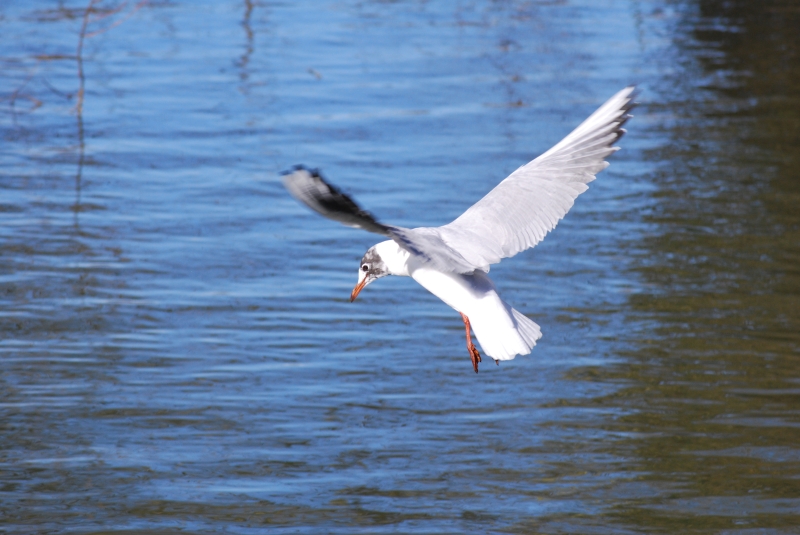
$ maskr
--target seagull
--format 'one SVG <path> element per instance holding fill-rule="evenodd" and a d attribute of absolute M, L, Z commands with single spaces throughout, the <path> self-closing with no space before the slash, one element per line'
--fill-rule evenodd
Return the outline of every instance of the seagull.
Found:
<path fill-rule="evenodd" d="M 370 213 L 362 209 L 353 199 L 325 180 L 319 171 L 299 164 L 283 174 L 283 185 L 298 201 L 327 218 L 390 238 L 367 250 L 360 262 L 357 283 L 350 296 L 351 303 L 367 285 L 387 275 L 409 276 L 460 314 L 465 327 L 467 348 L 474 371 L 478 372 L 481 355 L 472 341 L 471 329 L 483 351 L 497 363 L 530 353 L 542 335 L 539 325 L 503 301 L 488 274 L 490 266 L 538 244 L 566 214 L 597 174 L 609 165 L 604 159 L 620 148 L 612 146 L 626 132 L 622 127 L 631 116 L 628 112 L 634 107 L 635 87 L 630 85 L 614 95 L 566 137 L 542 155 L 520 167 L 451 223 L 438 227 L 405 228 L 381 223 Z"/>

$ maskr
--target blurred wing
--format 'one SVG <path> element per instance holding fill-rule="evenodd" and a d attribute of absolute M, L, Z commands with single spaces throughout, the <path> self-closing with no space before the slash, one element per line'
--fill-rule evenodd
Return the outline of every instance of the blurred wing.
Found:
<path fill-rule="evenodd" d="M 286 188 L 296 199 L 321 215 L 351 227 L 362 229 L 389 237 L 406 250 L 443 271 L 471 272 L 475 269 L 456 252 L 443 243 L 434 229 L 409 229 L 381 224 L 368 212 L 360 208 L 353 200 L 331 184 L 325 181 L 317 170 L 310 170 L 302 166 L 296 166 L 293 170 L 284 174 L 283 182 Z"/>
<path fill-rule="evenodd" d="M 368 212 L 362 209 L 350 198 L 333 185 L 326 182 L 317 170 L 310 170 L 302 166 L 295 166 L 293 170 L 284 174 L 283 183 L 287 190 L 299 201 L 318 213 L 328 218 L 342 223 L 348 226 L 387 236 L 391 236 L 390 228 L 380 223 Z"/>
<path fill-rule="evenodd" d="M 627 87 L 612 97 L 571 133 L 555 146 L 537 158 L 516 170 L 484 197 L 450 224 L 434 229 L 416 229 L 412 231 L 435 231 L 447 247 L 456 252 L 475 269 L 488 270 L 488 266 L 538 244 L 568 212 L 577 196 L 588 189 L 588 183 L 595 179 L 595 175 L 609 165 L 604 159 L 619 148 L 611 146 L 626 132 L 621 127 L 631 117 L 628 113 L 633 106 L 634 87 Z"/>

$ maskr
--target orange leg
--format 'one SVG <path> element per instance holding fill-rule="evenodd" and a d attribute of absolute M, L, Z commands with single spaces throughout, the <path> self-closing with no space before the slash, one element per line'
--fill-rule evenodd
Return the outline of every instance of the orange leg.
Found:
<path fill-rule="evenodd" d="M 466 329 L 466 336 L 467 348 L 470 354 L 471 359 L 475 373 L 478 373 L 478 365 L 482 360 L 480 355 L 477 349 L 473 343 L 472 344 L 470 322 L 467 316 L 462 313 L 460 313 Z"/>

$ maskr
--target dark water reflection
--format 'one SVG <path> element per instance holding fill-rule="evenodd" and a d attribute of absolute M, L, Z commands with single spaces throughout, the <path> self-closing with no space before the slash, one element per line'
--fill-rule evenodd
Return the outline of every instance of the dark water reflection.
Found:
<path fill-rule="evenodd" d="M 450 5 L 413 2 L 294 5 L 266 3 L 150 3 L 133 13 L 133 5 L 99 3 L 90 15 L 82 58 L 86 84 L 82 113 L 76 115 L 80 82 L 75 52 L 86 5 L 43 2 L 0 4 L 0 99 L 0 293 L 0 527 L 14 533 L 211 532 L 373 533 L 550 532 L 792 532 L 800 523 L 800 210 L 797 149 L 800 138 L 800 9 L 791 2 L 617 2 L 475 2 Z M 542 325 L 545 337 L 532 355 L 472 375 L 457 316 L 408 280 L 383 280 L 364 292 L 362 303 L 347 304 L 359 257 L 374 240 L 307 215 L 281 190 L 276 173 L 297 161 L 319 166 L 376 213 L 397 224 L 440 224 L 453 218 L 508 172 L 548 146 L 608 96 L 633 79 L 643 85 L 643 102 L 610 168 L 541 247 L 492 270 L 507 299 Z"/>
<path fill-rule="evenodd" d="M 655 231 L 642 240 L 643 252 L 634 271 L 642 277 L 643 289 L 631 298 L 628 312 L 635 349 L 626 352 L 626 366 L 599 368 L 602 380 L 614 377 L 630 384 L 612 395 L 594 400 L 602 406 L 632 406 L 638 410 L 619 419 L 611 428 L 637 434 L 624 442 L 639 459 L 630 465 L 651 495 L 637 496 L 615 508 L 620 521 L 637 525 L 658 524 L 674 532 L 768 528 L 788 530 L 800 526 L 800 461 L 796 444 L 800 443 L 800 315 L 800 183 L 797 146 L 800 139 L 800 86 L 798 25 L 800 9 L 791 2 L 703 2 L 688 6 L 674 30 L 674 55 L 666 59 L 682 65 L 680 77 L 668 78 L 669 87 L 653 89 L 655 102 L 647 109 L 660 119 L 652 130 L 666 139 L 659 148 L 646 152 L 648 160 L 658 162 L 651 179 L 658 189 L 644 219 Z"/>

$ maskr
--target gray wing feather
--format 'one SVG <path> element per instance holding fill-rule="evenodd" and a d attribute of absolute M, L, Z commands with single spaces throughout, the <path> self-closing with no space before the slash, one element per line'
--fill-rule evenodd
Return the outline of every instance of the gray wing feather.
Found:
<path fill-rule="evenodd" d="M 411 229 L 392 227 L 392 237 L 400 246 L 421 258 L 437 270 L 446 272 L 469 273 L 475 271 L 476 267 L 471 263 L 457 250 L 451 247 L 443 241 L 438 231 L 439 229 L 426 227 Z"/>
<path fill-rule="evenodd" d="M 611 146 L 626 132 L 621 126 L 631 117 L 628 112 L 633 108 L 634 87 L 627 87 L 615 95 L 559 143 L 537 158 L 516 170 L 484 197 L 450 224 L 437 228 L 412 230 L 410 240 L 413 244 L 415 235 L 425 236 L 431 242 L 430 234 L 435 234 L 445 247 L 436 251 L 420 245 L 436 265 L 451 263 L 450 271 L 465 272 L 464 264 L 487 272 L 490 265 L 538 244 L 569 210 L 578 196 L 588 189 L 588 183 L 595 179 L 595 175 L 609 165 L 604 159 L 619 148 Z M 452 263 L 451 258 L 457 254 L 460 261 Z"/>

